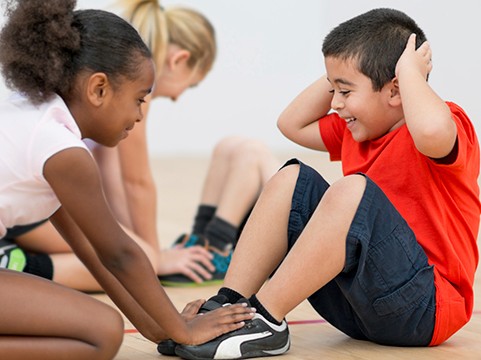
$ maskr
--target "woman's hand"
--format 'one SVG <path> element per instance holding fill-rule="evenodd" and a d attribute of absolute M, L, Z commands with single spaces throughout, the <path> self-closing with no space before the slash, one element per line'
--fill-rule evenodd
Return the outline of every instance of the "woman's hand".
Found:
<path fill-rule="evenodd" d="M 201 283 L 212 278 L 212 274 L 215 270 L 215 268 L 211 261 L 213 257 L 211 253 L 202 246 L 185 247 L 177 246 L 172 248 L 167 249 L 160 251 L 160 258 L 158 264 L 157 275 L 182 274 L 191 279 L 197 283 Z"/>

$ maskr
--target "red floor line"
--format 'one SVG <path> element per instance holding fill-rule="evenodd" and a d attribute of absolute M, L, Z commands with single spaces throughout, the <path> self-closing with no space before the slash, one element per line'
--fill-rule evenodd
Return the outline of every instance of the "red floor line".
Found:
<path fill-rule="evenodd" d="M 292 321 L 288 321 L 288 325 L 302 325 L 311 324 L 324 323 L 327 321 L 323 319 L 314 319 L 312 320 L 304 320 Z"/>
<path fill-rule="evenodd" d="M 309 320 L 305 320 L 289 321 L 288 322 L 289 325 L 300 325 L 313 324 L 326 323 L 326 320 L 322 319 L 313 319 Z M 123 333 L 128 334 L 138 333 L 138 330 L 134 329 L 125 329 Z M 473 311 L 473 315 L 480 315 L 481 311 Z"/>

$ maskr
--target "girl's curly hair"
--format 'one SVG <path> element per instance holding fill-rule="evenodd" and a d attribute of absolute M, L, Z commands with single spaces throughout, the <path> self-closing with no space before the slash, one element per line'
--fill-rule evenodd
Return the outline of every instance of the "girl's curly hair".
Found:
<path fill-rule="evenodd" d="M 100 72 L 106 73 L 114 83 L 121 76 L 132 80 L 138 73 L 141 59 L 151 58 L 151 53 L 134 28 L 124 20 L 112 13 L 100 10 L 74 10 L 77 0 L 7 0 L 5 4 L 5 12 L 8 19 L 0 34 L 0 65 L 2 74 L 8 87 L 25 95 L 34 103 L 42 103 L 57 93 L 66 100 L 73 95 L 76 77 L 81 71 Z"/>

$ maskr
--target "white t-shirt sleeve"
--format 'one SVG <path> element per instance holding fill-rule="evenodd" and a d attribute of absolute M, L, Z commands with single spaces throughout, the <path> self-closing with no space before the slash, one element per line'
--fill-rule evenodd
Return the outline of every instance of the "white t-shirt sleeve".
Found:
<path fill-rule="evenodd" d="M 86 145 L 80 138 L 78 127 L 68 115 L 58 109 L 52 109 L 38 125 L 30 143 L 31 147 L 28 151 L 30 159 L 30 168 L 32 172 L 36 176 L 43 178 L 43 168 L 46 161 L 55 154 L 68 148 L 79 147 L 84 149 L 90 153 Z"/>

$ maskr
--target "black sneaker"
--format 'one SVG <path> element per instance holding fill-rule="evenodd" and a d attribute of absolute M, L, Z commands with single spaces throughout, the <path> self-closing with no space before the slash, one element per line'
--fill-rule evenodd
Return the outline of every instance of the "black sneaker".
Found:
<path fill-rule="evenodd" d="M 179 245 L 186 247 L 190 247 L 198 245 L 206 248 L 213 256 L 212 262 L 215 267 L 215 270 L 212 274 L 212 278 L 199 283 L 194 282 L 193 280 L 182 274 L 176 274 L 161 276 L 158 277 L 163 286 L 181 287 L 192 287 L 216 285 L 222 284 L 232 257 L 232 249 L 230 248 L 223 251 L 209 245 L 208 240 L 204 237 L 193 234 L 191 235 L 182 235 L 174 242 L 174 246 Z"/>
<path fill-rule="evenodd" d="M 177 345 L 177 343 L 170 339 L 166 339 L 168 340 L 161 341 L 157 346 L 157 351 L 161 354 L 165 356 L 176 356 L 175 350 Z"/>
<path fill-rule="evenodd" d="M 204 344 L 195 346 L 189 345 L 178 345 L 175 350 L 176 355 L 188 360 L 227 359 L 240 359 L 281 355 L 288 351 L 290 347 L 290 339 L 288 327 L 284 319 L 280 325 L 274 324 L 267 320 L 261 315 L 256 313 L 253 319 L 247 322 L 243 328 L 234 331 L 223 335 L 211 341 Z"/>
<path fill-rule="evenodd" d="M 218 294 L 212 297 L 203 304 L 197 313 L 205 313 L 216 309 L 228 304 L 228 299 L 223 295 Z M 175 349 L 178 344 L 174 341 L 170 339 L 159 342 L 157 346 L 157 349 L 160 354 L 168 356 L 176 356 Z"/>

